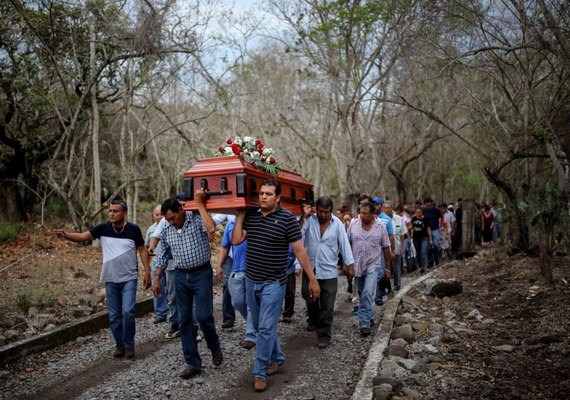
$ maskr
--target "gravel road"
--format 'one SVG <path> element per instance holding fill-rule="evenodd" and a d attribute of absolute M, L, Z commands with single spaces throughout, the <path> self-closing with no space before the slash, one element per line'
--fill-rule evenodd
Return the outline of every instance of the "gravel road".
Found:
<path fill-rule="evenodd" d="M 328 349 L 318 349 L 315 333 L 306 332 L 305 305 L 299 293 L 300 280 L 297 288 L 296 311 L 291 324 L 280 323 L 278 333 L 288 359 L 278 374 L 268 379 L 269 389 L 262 393 L 254 393 L 249 377 L 254 359 L 254 350 L 246 350 L 238 346 L 245 326 L 239 316 L 235 328 L 221 330 L 220 295 L 215 298 L 216 321 L 225 361 L 219 368 L 212 365 L 210 353 L 204 341 L 199 344 L 204 370 L 201 375 L 189 380 L 182 380 L 177 375 L 185 368 L 179 339 L 169 340 L 164 337 L 169 328 L 168 324 L 153 325 L 151 315 L 137 320 L 136 355 L 135 360 L 113 359 L 111 355 L 114 343 L 108 329 L 37 355 L 31 355 L 0 372 L 1 385 L 0 398 L 7 399 L 179 399 L 183 398 L 208 399 L 350 399 L 353 393 L 374 336 L 360 338 L 356 318 L 351 313 L 353 304 L 345 301 L 346 279 L 339 277 L 339 289 L 337 297 L 332 343 Z M 376 307 L 375 320 L 379 323 L 383 307 Z"/>

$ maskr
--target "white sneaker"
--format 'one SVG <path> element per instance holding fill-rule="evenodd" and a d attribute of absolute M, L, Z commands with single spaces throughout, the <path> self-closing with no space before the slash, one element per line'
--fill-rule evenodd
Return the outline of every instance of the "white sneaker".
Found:
<path fill-rule="evenodd" d="M 175 338 L 180 336 L 180 331 L 174 327 L 171 327 L 170 331 L 164 336 L 168 339 L 170 339 Z"/>

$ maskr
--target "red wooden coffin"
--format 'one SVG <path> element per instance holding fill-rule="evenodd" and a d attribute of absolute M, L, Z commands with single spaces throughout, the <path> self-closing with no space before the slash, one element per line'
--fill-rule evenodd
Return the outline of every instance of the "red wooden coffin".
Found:
<path fill-rule="evenodd" d="M 208 211 L 235 214 L 237 210 L 250 207 L 258 208 L 258 189 L 264 180 L 272 177 L 269 173 L 255 167 L 238 156 L 215 157 L 199 160 L 192 168 L 185 172 L 184 192 L 187 198 L 184 208 L 188 210 L 198 210 L 193 200 L 194 192 L 199 187 L 204 188 L 207 194 L 206 207 Z M 299 174 L 281 169 L 275 178 L 281 185 L 281 205 L 297 215 L 302 215 L 301 200 L 314 200 L 313 185 Z"/>

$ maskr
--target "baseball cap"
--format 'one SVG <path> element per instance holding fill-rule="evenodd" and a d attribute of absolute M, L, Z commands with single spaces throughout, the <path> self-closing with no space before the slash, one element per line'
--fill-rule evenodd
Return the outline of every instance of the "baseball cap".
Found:
<path fill-rule="evenodd" d="M 380 197 L 375 197 L 371 200 L 378 205 L 382 206 L 384 204 L 384 200 Z"/>
<path fill-rule="evenodd" d="M 181 201 L 186 201 L 186 194 L 184 192 L 180 192 L 182 193 L 178 193 L 175 197 L 176 197 L 176 200 Z"/>

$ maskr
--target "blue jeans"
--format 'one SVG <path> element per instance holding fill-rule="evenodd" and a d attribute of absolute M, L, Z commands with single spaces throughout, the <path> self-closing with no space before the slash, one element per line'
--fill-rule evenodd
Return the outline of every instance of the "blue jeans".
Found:
<path fill-rule="evenodd" d="M 381 290 L 381 281 L 384 276 L 386 267 L 386 261 L 384 256 L 382 253 L 380 267 L 377 279 L 377 286 L 375 294 L 375 302 L 379 302 L 383 300 L 382 299 L 385 293 Z"/>
<path fill-rule="evenodd" d="M 235 310 L 232 304 L 231 294 L 228 288 L 228 282 L 230 275 L 233 262 L 232 257 L 227 257 L 223 264 L 223 270 L 224 276 L 223 283 L 222 306 L 222 314 L 223 322 L 227 321 L 233 323 L 235 322 Z"/>
<path fill-rule="evenodd" d="M 252 317 L 253 327 L 257 331 L 256 358 L 252 374 L 253 378 L 260 377 L 266 380 L 268 364 L 276 364 L 281 365 L 285 360 L 285 356 L 282 350 L 277 334 L 277 328 L 285 294 L 285 284 L 281 284 L 277 282 L 256 282 L 246 279 L 246 290 L 247 302 Z"/>
<path fill-rule="evenodd" d="M 167 317 L 168 313 L 168 297 L 167 299 L 168 293 L 166 283 L 166 275 L 163 273 L 160 278 L 160 297 L 153 296 L 153 302 L 154 312 L 156 316 Z M 152 269 L 152 281 L 154 281 L 156 273 L 156 269 Z"/>
<path fill-rule="evenodd" d="M 432 240 L 433 246 L 428 249 L 428 266 L 433 266 L 439 263 L 439 256 L 441 252 L 440 242 L 441 236 L 440 229 L 435 229 L 437 230 L 432 230 Z"/>
<path fill-rule="evenodd" d="M 493 226 L 492 241 L 492 243 L 497 243 L 499 235 L 499 234 L 501 228 L 501 224 L 498 222 L 496 220 Z"/>
<path fill-rule="evenodd" d="M 129 281 L 120 283 L 115 283 L 109 282 L 105 284 L 110 324 L 111 330 L 116 343 L 116 348 L 134 348 L 134 338 L 136 330 L 135 325 L 135 310 L 137 283 L 137 278 Z"/>
<path fill-rule="evenodd" d="M 178 315 L 176 302 L 175 291 L 175 270 L 167 270 L 162 274 L 166 276 L 167 305 L 168 307 L 168 321 L 177 327 L 178 325 Z"/>
<path fill-rule="evenodd" d="M 253 325 L 251 314 L 246 301 L 246 284 L 245 271 L 241 271 L 239 272 L 233 272 L 229 275 L 228 288 L 230 292 L 233 307 L 235 307 L 242 316 L 246 322 L 246 329 L 244 339 L 256 343 L 256 334 Z"/>
<path fill-rule="evenodd" d="M 378 267 L 368 271 L 364 276 L 356 277 L 355 280 L 360 298 L 358 313 L 359 327 L 370 327 L 373 314 L 374 298 L 376 291 L 378 279 L 381 269 Z"/>
<path fill-rule="evenodd" d="M 428 244 L 430 240 L 426 237 L 422 239 L 413 239 L 414 246 L 416 250 L 416 255 L 418 262 L 420 270 L 423 272 L 427 263 Z"/>
<path fill-rule="evenodd" d="M 216 331 L 213 313 L 213 271 L 209 263 L 208 266 L 198 271 L 190 272 L 183 270 L 177 269 L 175 275 L 176 300 L 178 308 L 178 320 L 184 357 L 188 367 L 199 370 L 202 369 L 201 359 L 199 354 L 195 337 L 196 333 L 196 329 L 193 323 L 193 316 L 195 311 L 197 320 L 204 335 L 208 348 L 213 352 L 220 351 L 220 346 L 219 339 Z"/>

